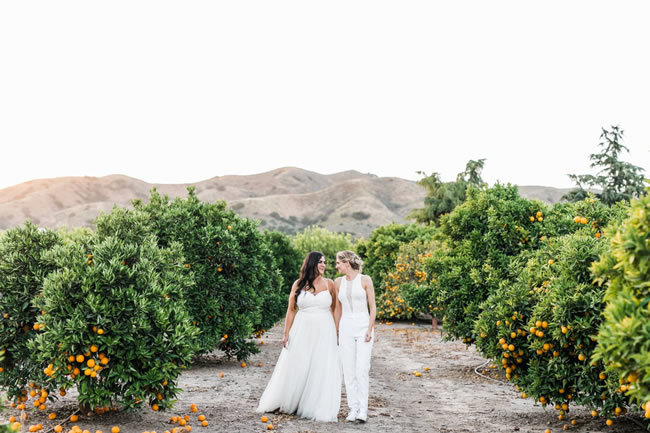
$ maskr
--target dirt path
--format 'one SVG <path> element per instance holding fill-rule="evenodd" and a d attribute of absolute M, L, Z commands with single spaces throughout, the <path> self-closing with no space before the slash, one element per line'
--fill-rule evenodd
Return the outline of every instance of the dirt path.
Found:
<path fill-rule="evenodd" d="M 485 361 L 471 348 L 467 351 L 464 345 L 456 342 L 442 342 L 438 331 L 434 332 L 428 324 L 397 323 L 377 326 L 371 371 L 369 419 L 366 424 L 345 423 L 347 408 L 343 399 L 338 423 L 319 423 L 279 414 L 267 414 L 276 431 L 289 433 L 378 432 L 528 432 L 542 433 L 547 428 L 559 433 L 568 421 L 559 421 L 554 410 L 545 410 L 528 400 L 522 400 L 512 386 L 478 376 L 473 369 Z M 76 425 L 93 432 L 99 429 L 108 433 L 112 425 L 119 425 L 122 433 L 163 432 L 175 426 L 168 423 L 170 416 L 189 414 L 193 432 L 262 432 L 268 430 L 254 410 L 268 380 L 280 350 L 281 327 L 276 326 L 262 337 L 261 352 L 251 359 L 245 369 L 236 361 L 228 361 L 218 356 L 204 357 L 181 377 L 180 386 L 185 390 L 172 413 L 157 413 L 147 409 L 135 414 L 114 413 L 100 416 L 81 416 Z M 647 431 L 628 417 L 617 418 L 613 427 L 607 427 L 602 417 L 594 420 L 586 410 L 572 408 L 569 419 L 576 418 L 578 424 L 570 427 L 569 431 L 584 433 L 639 433 Z M 67 397 L 51 406 L 61 418 L 73 412 L 77 405 L 71 392 Z M 30 416 L 29 424 L 42 423 L 45 427 L 53 425 L 41 411 L 37 416 Z M 204 414 L 209 422 L 209 427 L 201 427 L 197 419 L 198 414 Z M 0 415 L 5 420 L 18 412 L 11 410 Z M 198 413 L 190 413 L 189 406 L 193 403 L 199 407 Z M 421 372 L 421 377 L 413 376 L 414 369 Z M 225 377 L 218 378 L 221 371 Z"/>

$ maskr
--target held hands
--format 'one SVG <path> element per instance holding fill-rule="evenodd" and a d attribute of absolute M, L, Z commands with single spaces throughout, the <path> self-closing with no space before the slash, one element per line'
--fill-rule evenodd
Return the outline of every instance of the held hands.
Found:
<path fill-rule="evenodd" d="M 289 337 L 286 335 L 283 336 L 282 344 L 284 348 L 287 348 Z"/>
<path fill-rule="evenodd" d="M 370 330 L 366 332 L 365 337 L 365 342 L 370 342 L 372 338 L 372 330 L 371 332 Z"/>

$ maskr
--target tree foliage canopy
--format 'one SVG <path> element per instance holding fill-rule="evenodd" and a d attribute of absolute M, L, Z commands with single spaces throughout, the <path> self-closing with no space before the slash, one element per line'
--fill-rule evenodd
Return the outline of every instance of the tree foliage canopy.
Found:
<path fill-rule="evenodd" d="M 629 152 L 628 148 L 622 144 L 623 130 L 618 126 L 612 126 L 610 131 L 602 127 L 599 145 L 602 149 L 601 153 L 595 153 L 590 155 L 591 162 L 590 167 L 600 169 L 596 175 L 587 174 L 583 175 L 569 174 L 569 178 L 578 186 L 563 197 L 563 199 L 574 202 L 581 201 L 587 197 L 588 192 L 584 187 L 602 190 L 595 195 L 605 204 L 610 205 L 622 200 L 628 201 L 632 198 L 640 197 L 644 191 L 644 177 L 642 168 L 620 160 L 620 154 L 624 151 Z"/>
<path fill-rule="evenodd" d="M 443 182 L 440 177 L 439 173 L 433 173 L 428 176 L 423 172 L 418 173 L 425 176 L 417 182 L 427 189 L 427 194 L 424 200 L 424 208 L 419 209 L 415 209 L 409 214 L 408 218 L 413 219 L 419 223 L 428 223 L 433 222 L 438 223 L 441 216 L 450 212 L 457 206 L 465 201 L 466 197 L 466 190 L 469 185 L 481 189 L 485 184 L 481 177 L 481 173 L 484 166 L 485 159 L 468 161 L 465 170 L 457 175 L 456 181 L 448 182 Z"/>

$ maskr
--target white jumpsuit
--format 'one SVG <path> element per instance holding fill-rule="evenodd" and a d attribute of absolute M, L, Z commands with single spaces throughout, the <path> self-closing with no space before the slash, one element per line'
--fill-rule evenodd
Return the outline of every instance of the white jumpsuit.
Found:
<path fill-rule="evenodd" d="M 342 305 L 342 313 L 339 326 L 339 347 L 348 404 L 350 411 L 358 411 L 361 415 L 367 416 L 369 388 L 369 373 L 371 354 L 374 338 L 374 334 L 369 343 L 364 341 L 369 324 L 369 316 L 366 292 L 361 283 L 361 272 L 352 281 L 343 277 L 339 291 L 338 298 Z"/>

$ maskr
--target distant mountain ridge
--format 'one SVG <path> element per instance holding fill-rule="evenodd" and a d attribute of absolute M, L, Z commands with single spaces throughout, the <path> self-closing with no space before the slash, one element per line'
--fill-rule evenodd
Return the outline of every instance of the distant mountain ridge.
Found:
<path fill-rule="evenodd" d="M 187 196 L 187 186 L 194 185 L 199 199 L 208 202 L 225 200 L 228 206 L 244 217 L 260 220 L 260 228 L 294 233 L 311 224 L 317 224 L 333 231 L 350 233 L 356 237 L 368 236 L 374 228 L 393 222 L 403 223 L 412 209 L 422 207 L 425 194 L 425 189 L 413 181 L 392 177 L 381 177 L 352 170 L 326 175 L 293 167 L 284 167 L 260 174 L 219 176 L 189 184 L 153 184 L 123 175 L 113 175 L 101 177 L 67 177 L 33 180 L 0 190 L 0 230 L 20 225 L 27 219 L 42 227 L 92 227 L 94 219 L 103 211 L 110 212 L 114 205 L 131 208 L 131 199 L 137 198 L 147 201 L 152 187 L 171 198 Z M 569 190 L 539 186 L 519 186 L 520 195 L 529 198 L 536 198 L 549 203 L 557 202 Z"/>

